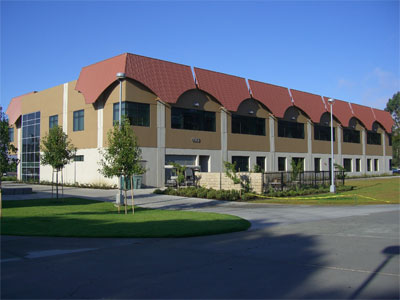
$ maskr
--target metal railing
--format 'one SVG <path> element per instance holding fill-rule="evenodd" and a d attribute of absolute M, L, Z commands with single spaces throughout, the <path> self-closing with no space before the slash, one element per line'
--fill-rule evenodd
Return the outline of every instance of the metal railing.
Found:
<path fill-rule="evenodd" d="M 263 173 L 263 188 L 265 192 L 271 189 L 284 191 L 283 190 L 293 189 L 297 187 L 306 187 L 329 186 L 331 183 L 331 171 L 304 171 L 297 174 L 295 174 L 292 172 L 271 172 Z M 344 171 L 334 171 L 335 175 L 335 184 L 336 186 L 345 184 L 345 175 Z"/>

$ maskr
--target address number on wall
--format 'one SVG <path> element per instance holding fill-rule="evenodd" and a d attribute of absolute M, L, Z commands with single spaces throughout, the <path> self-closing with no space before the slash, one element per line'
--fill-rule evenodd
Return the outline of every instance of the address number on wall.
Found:
<path fill-rule="evenodd" d="M 192 138 L 192 142 L 195 143 L 201 143 L 201 139 L 199 138 Z"/>

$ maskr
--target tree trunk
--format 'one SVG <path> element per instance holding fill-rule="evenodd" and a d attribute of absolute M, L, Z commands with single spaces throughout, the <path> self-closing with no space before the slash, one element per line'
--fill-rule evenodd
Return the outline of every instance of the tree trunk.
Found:
<path fill-rule="evenodd" d="M 125 212 L 125 216 L 127 213 L 127 191 L 125 186 L 124 193 L 124 200 Z"/>
<path fill-rule="evenodd" d="M 133 184 L 133 176 L 131 176 L 131 190 L 132 206 L 132 214 L 134 214 L 134 199 Z"/>

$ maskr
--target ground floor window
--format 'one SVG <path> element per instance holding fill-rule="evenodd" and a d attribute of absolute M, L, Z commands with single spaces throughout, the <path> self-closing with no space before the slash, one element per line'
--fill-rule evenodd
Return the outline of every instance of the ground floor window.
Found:
<path fill-rule="evenodd" d="M 247 156 L 232 156 L 232 162 L 233 164 L 236 163 L 236 171 L 242 172 L 246 172 L 249 171 L 249 157 Z"/>
<path fill-rule="evenodd" d="M 392 159 L 389 159 L 389 170 L 392 170 Z"/>
<path fill-rule="evenodd" d="M 286 158 L 284 157 L 278 157 L 278 171 L 286 171 Z"/>
<path fill-rule="evenodd" d="M 374 159 L 374 171 L 379 171 L 379 160 L 378 159 Z"/>
<path fill-rule="evenodd" d="M 346 172 L 352 172 L 352 159 L 345 158 L 343 161 L 343 166 Z"/>
<path fill-rule="evenodd" d="M 360 165 L 361 167 L 361 160 L 360 159 L 356 159 L 356 172 L 360 172 L 361 170 Z"/>
<path fill-rule="evenodd" d="M 367 171 L 370 172 L 371 170 L 371 159 L 367 159 Z"/>
<path fill-rule="evenodd" d="M 200 171 L 203 172 L 209 172 L 209 166 L 210 156 L 204 156 L 200 155 L 199 158 Z"/>
<path fill-rule="evenodd" d="M 256 157 L 256 164 L 261 171 L 264 172 L 266 168 L 265 169 L 265 164 L 266 158 L 264 157 Z"/>
<path fill-rule="evenodd" d="M 314 158 L 314 168 L 315 172 L 320 172 L 321 170 L 321 158 Z"/>
<path fill-rule="evenodd" d="M 299 163 L 302 165 L 301 170 L 304 171 L 305 164 L 304 163 L 304 158 L 298 157 L 293 157 L 292 160 L 295 165 L 296 163 L 296 167 Z"/>

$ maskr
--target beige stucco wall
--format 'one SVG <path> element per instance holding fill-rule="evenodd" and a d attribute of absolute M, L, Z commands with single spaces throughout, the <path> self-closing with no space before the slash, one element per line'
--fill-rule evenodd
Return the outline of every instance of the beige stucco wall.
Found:
<path fill-rule="evenodd" d="M 252 116 L 265 119 L 265 131 L 266 135 L 262 136 L 246 134 L 242 134 L 232 133 L 232 117 L 229 113 L 227 117 L 228 146 L 228 150 L 258 151 L 265 152 L 269 151 L 269 112 L 262 107 L 255 100 L 249 99 L 241 103 L 236 114 L 242 115 L 247 117 Z M 248 115 L 250 110 L 254 111 L 254 115 Z"/>
<path fill-rule="evenodd" d="M 360 142 L 359 144 L 355 143 L 348 143 L 343 141 L 343 131 L 342 134 L 342 138 L 341 136 L 342 141 L 341 146 L 342 144 L 342 154 L 361 155 L 362 155 L 362 140 L 363 136 L 362 132 L 364 127 L 358 122 L 358 119 L 356 125 L 355 129 L 359 131 L 360 131 Z M 366 139 L 366 135 L 365 138 Z M 365 141 L 366 144 L 366 140 Z"/>
<path fill-rule="evenodd" d="M 299 109 L 299 115 L 297 119 L 297 123 L 304 123 L 304 139 L 290 138 L 278 137 L 278 120 L 276 119 L 274 120 L 275 124 L 275 152 L 285 152 L 304 153 L 308 153 L 308 143 L 307 138 L 308 134 L 307 123 L 307 118 Z"/>
<path fill-rule="evenodd" d="M 132 126 L 133 129 L 138 139 L 139 146 L 144 147 L 157 147 L 157 105 L 156 100 L 157 96 L 141 83 L 128 79 L 123 82 L 122 87 L 122 101 L 145 103 L 150 105 L 150 127 L 140 126 Z M 106 90 L 101 97 L 100 101 L 103 101 L 104 105 L 103 116 L 103 137 L 104 145 L 107 145 L 107 133 L 113 126 L 113 104 L 119 102 L 119 84 L 115 83 Z"/>
<path fill-rule="evenodd" d="M 97 148 L 97 113 L 96 104 L 86 104 L 84 98 L 82 94 L 75 90 L 76 80 L 69 82 L 68 87 L 68 108 L 67 112 L 68 120 L 67 131 L 68 135 L 75 147 L 80 149 Z M 73 112 L 84 109 L 84 131 L 73 131 Z M 63 124 L 59 122 L 61 126 Z M 61 107 L 62 110 L 62 104 Z"/>
<path fill-rule="evenodd" d="M 22 98 L 21 111 L 21 115 L 35 112 L 40 111 L 41 120 L 40 121 L 40 136 L 43 137 L 49 130 L 49 117 L 54 115 L 58 115 L 58 124 L 62 126 L 63 120 L 63 93 L 64 89 L 63 84 L 39 92 L 27 95 Z"/>
<path fill-rule="evenodd" d="M 190 90 L 181 95 L 176 103 L 166 107 L 166 147 L 169 148 L 194 149 L 205 149 L 216 150 L 221 148 L 221 121 L 220 104 L 218 103 L 207 94 L 199 90 Z M 216 112 L 216 130 L 215 132 L 178 129 L 171 128 L 171 108 L 173 106 L 182 108 L 195 109 L 193 108 L 208 111 Z M 194 143 L 191 139 L 200 139 L 200 143 Z M 194 106 L 195 101 L 199 103 L 199 107 Z"/>

